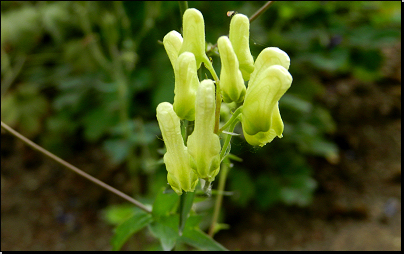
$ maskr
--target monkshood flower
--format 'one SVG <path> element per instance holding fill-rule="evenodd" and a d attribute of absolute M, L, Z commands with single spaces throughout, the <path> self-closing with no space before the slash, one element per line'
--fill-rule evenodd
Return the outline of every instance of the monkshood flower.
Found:
<path fill-rule="evenodd" d="M 244 81 L 248 81 L 250 79 L 250 75 L 254 69 L 254 63 L 253 58 L 250 51 L 249 44 L 249 27 L 250 23 L 248 17 L 242 14 L 237 14 L 232 17 L 230 25 L 229 34 L 229 38 L 233 47 L 235 53 L 239 62 L 239 67 L 243 77 Z"/>
<path fill-rule="evenodd" d="M 271 128 L 266 132 L 259 132 L 254 135 L 250 135 L 246 133 L 243 128 L 243 133 L 246 140 L 249 144 L 256 146 L 258 145 L 262 147 L 263 146 L 270 142 L 277 136 L 281 139 L 283 137 L 282 132 L 283 134 L 284 125 L 280 115 L 279 107 L 279 103 L 277 103 L 273 109 L 272 111 L 271 122 Z"/>
<path fill-rule="evenodd" d="M 163 44 L 171 63 L 173 67 L 174 70 L 175 68 L 175 63 L 177 59 L 182 45 L 183 39 L 181 35 L 181 34 L 174 30 L 166 34 L 163 39 Z"/>
<path fill-rule="evenodd" d="M 164 156 L 164 162 L 168 172 L 167 179 L 173 190 L 179 195 L 181 195 L 183 190 L 187 192 L 193 192 L 198 181 L 198 178 L 190 166 L 189 159 L 189 155 L 187 149 L 184 144 L 180 128 L 180 120 L 174 111 L 172 105 L 167 102 L 162 102 L 157 107 L 157 119 L 166 147 L 167 151 Z"/>
<path fill-rule="evenodd" d="M 210 64 L 210 61 L 205 52 L 205 28 L 203 16 L 199 10 L 193 8 L 189 8 L 184 12 L 183 19 L 183 42 L 179 54 L 185 52 L 189 52 L 194 53 L 198 70 L 202 62 L 206 64 Z"/>
<path fill-rule="evenodd" d="M 195 120 L 195 101 L 197 89 L 199 85 L 196 62 L 194 54 L 189 52 L 185 52 L 180 55 L 176 61 L 174 70 L 175 76 L 174 101 L 173 106 L 174 110 L 180 119 L 185 119 L 191 121 Z"/>
<path fill-rule="evenodd" d="M 254 64 L 254 70 L 250 77 L 250 80 L 248 86 L 250 87 L 254 84 L 254 80 L 255 76 L 263 70 L 273 65 L 280 65 L 284 67 L 284 68 L 288 70 L 290 65 L 290 59 L 288 55 L 283 51 L 276 47 L 268 47 L 261 51 L 256 60 Z"/>
<path fill-rule="evenodd" d="M 221 65 L 220 82 L 221 90 L 224 102 L 229 103 L 234 101 L 238 103 L 243 101 L 246 89 L 241 71 L 239 69 L 239 63 L 236 55 L 233 49 L 232 44 L 227 36 L 221 36 L 218 40 L 218 47 L 221 60 Z"/>
<path fill-rule="evenodd" d="M 241 119 L 244 136 L 249 144 L 263 146 L 271 141 L 277 136 L 281 138 L 284 126 L 279 111 L 278 102 L 283 95 L 289 88 L 292 82 L 292 77 L 286 68 L 289 67 L 290 60 L 286 53 L 276 48 L 269 48 L 262 51 L 255 62 L 254 71 L 251 75 L 244 102 L 241 115 Z"/>
<path fill-rule="evenodd" d="M 189 136 L 187 144 L 188 146 L 188 151 L 190 155 L 190 162 L 191 166 L 195 171 L 199 178 L 205 179 L 209 182 L 212 182 L 219 171 L 220 167 L 220 156 L 221 146 L 219 136 L 214 133 L 215 117 L 215 87 L 212 80 L 207 79 L 202 81 L 198 88 L 198 90 L 195 105 L 195 127 L 193 133 Z"/>

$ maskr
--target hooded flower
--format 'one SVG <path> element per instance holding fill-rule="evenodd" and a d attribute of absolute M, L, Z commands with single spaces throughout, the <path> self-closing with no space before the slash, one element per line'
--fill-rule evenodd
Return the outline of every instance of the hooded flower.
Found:
<path fill-rule="evenodd" d="M 212 182 L 219 171 L 220 161 L 220 155 L 221 147 L 219 137 L 218 135 L 214 133 L 215 117 L 215 87 L 213 81 L 208 79 L 202 81 L 198 89 L 195 106 L 195 127 L 193 132 L 189 137 L 187 142 L 189 154 L 191 155 L 190 164 L 200 178 L 205 179 Z"/>
<path fill-rule="evenodd" d="M 166 164 L 166 168 L 168 172 L 167 178 L 168 182 L 177 194 L 181 195 L 183 190 L 187 192 L 193 192 L 198 181 L 198 178 L 190 167 L 189 160 L 189 155 L 187 149 L 184 144 L 180 128 L 180 120 L 174 111 L 172 105 L 167 102 L 162 102 L 157 107 L 157 119 L 166 147 L 167 151 L 164 156 L 164 163 Z"/>
<path fill-rule="evenodd" d="M 181 54 L 184 52 L 190 52 L 194 54 L 196 59 L 197 68 L 198 70 L 202 62 L 206 64 L 211 64 L 205 52 L 205 28 L 203 16 L 199 10 L 193 8 L 189 8 L 184 12 L 183 19 L 183 42 L 179 54 Z"/>
<path fill-rule="evenodd" d="M 220 76 L 220 84 L 224 102 L 229 103 L 234 101 L 238 103 L 243 101 L 246 89 L 241 71 L 239 69 L 239 63 L 236 55 L 233 49 L 231 42 L 227 36 L 221 36 L 218 40 L 218 47 L 222 66 Z"/>
<path fill-rule="evenodd" d="M 192 122 L 195 118 L 195 103 L 196 93 L 199 83 L 197 72 L 196 63 L 195 58 L 193 54 L 189 52 L 184 52 L 177 58 L 174 70 L 175 76 L 174 102 L 173 104 L 174 110 L 180 119 L 186 119 Z"/>
<path fill-rule="evenodd" d="M 261 51 L 261 52 L 258 56 L 254 64 L 254 70 L 252 74 L 251 75 L 249 83 L 249 87 L 254 84 L 254 79 L 257 74 L 258 73 L 267 68 L 273 65 L 280 65 L 284 67 L 284 68 L 288 70 L 290 65 L 290 59 L 288 55 L 283 51 L 276 47 L 268 47 Z"/>
<path fill-rule="evenodd" d="M 250 25 L 248 17 L 242 14 L 237 14 L 232 17 L 230 25 L 229 34 L 229 38 L 233 47 L 234 51 L 237 56 L 239 63 L 239 67 L 243 77 L 244 81 L 248 81 L 250 79 L 250 75 L 254 69 L 254 63 L 253 58 L 250 51 L 249 44 L 249 25 Z"/>
<path fill-rule="evenodd" d="M 174 30 L 166 34 L 164 38 L 163 39 L 163 44 L 171 63 L 173 67 L 174 70 L 175 68 L 175 64 L 177 59 L 182 45 L 183 39 L 181 35 L 181 34 Z"/>
<path fill-rule="evenodd" d="M 271 142 L 275 136 L 282 137 L 283 127 L 283 123 L 279 111 L 278 102 L 283 95 L 289 88 L 292 82 L 292 77 L 285 67 L 278 65 L 267 66 L 267 61 L 260 63 L 257 58 L 255 69 L 252 76 L 246 93 L 246 97 L 243 105 L 241 119 L 244 136 L 249 144 L 263 146 L 269 142 Z"/>

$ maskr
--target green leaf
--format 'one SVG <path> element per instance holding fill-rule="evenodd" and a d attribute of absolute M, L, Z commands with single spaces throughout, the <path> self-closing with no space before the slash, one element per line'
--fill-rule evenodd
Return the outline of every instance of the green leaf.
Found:
<path fill-rule="evenodd" d="M 25 83 L 18 86 L 16 90 L 7 94 L 1 101 L 1 110 L 2 120 L 11 125 L 12 126 L 17 124 L 25 136 L 31 137 L 37 134 L 41 131 L 42 123 L 41 119 L 46 115 L 49 107 L 47 100 L 40 92 L 39 88 L 33 84 L 29 83 Z"/>
<path fill-rule="evenodd" d="M 184 230 L 183 234 L 180 238 L 181 241 L 199 249 L 209 251 L 226 251 L 227 249 L 205 233 L 200 230 L 199 228 L 195 227 L 188 227 L 186 226 Z"/>
<path fill-rule="evenodd" d="M 113 250 L 119 250 L 128 239 L 131 236 L 149 224 L 153 221 L 152 215 L 147 213 L 137 213 L 125 221 L 116 228 L 115 233 L 112 239 L 111 238 L 111 243 L 113 247 Z"/>
<path fill-rule="evenodd" d="M 159 239 L 161 243 L 162 247 L 164 251 L 169 251 L 173 249 L 179 237 L 178 229 L 179 219 L 179 215 L 177 214 L 172 214 L 174 215 L 160 217 L 158 220 L 154 222 L 149 225 L 149 228 L 153 235 Z"/>
<path fill-rule="evenodd" d="M 180 236 L 185 226 L 185 224 L 188 218 L 188 215 L 192 207 L 193 202 L 195 194 L 195 192 L 186 192 L 181 195 L 180 204 L 180 213 L 179 232 Z"/>
<path fill-rule="evenodd" d="M 107 108 L 103 105 L 94 109 L 89 109 L 83 118 L 84 131 L 85 139 L 91 141 L 95 141 L 102 137 L 108 130 L 118 122 L 118 119 L 114 113 L 108 112 Z"/>
<path fill-rule="evenodd" d="M 238 204 L 243 207 L 245 207 L 252 198 L 254 198 L 255 190 L 255 184 L 249 175 L 247 170 L 240 170 L 235 168 L 229 176 L 231 180 L 230 185 L 230 189 L 236 193 L 231 197 L 233 201 L 234 201 Z"/>
<path fill-rule="evenodd" d="M 103 214 L 106 221 L 114 225 L 119 225 L 132 216 L 136 213 L 142 212 L 144 212 L 139 209 L 138 209 L 131 204 L 128 204 L 124 203 L 126 204 L 108 206 L 107 208 L 103 210 Z"/>
<path fill-rule="evenodd" d="M 152 211 L 153 217 L 158 218 L 163 216 L 167 216 L 175 207 L 178 202 L 179 198 L 179 197 L 175 192 L 169 193 L 164 193 L 164 188 L 162 188 L 158 193 L 154 202 Z"/>
<path fill-rule="evenodd" d="M 113 163 L 119 164 L 119 163 L 123 162 L 128 155 L 130 147 L 130 143 L 126 140 L 120 139 L 111 139 L 104 141 L 103 148 L 109 153 L 112 158 Z"/>

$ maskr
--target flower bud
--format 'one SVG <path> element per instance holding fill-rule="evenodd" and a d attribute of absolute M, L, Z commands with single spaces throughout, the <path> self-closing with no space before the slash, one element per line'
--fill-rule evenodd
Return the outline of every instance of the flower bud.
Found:
<path fill-rule="evenodd" d="M 171 63 L 173 67 L 174 70 L 175 68 L 175 63 L 177 59 L 182 45 L 183 39 L 181 35 L 181 34 L 174 30 L 166 34 L 163 39 L 163 44 Z"/>
<path fill-rule="evenodd" d="M 283 67 L 279 65 L 273 65 L 265 69 L 261 69 L 256 75 L 253 81 L 254 83 L 249 85 L 246 95 L 242 110 L 242 119 L 243 133 L 252 136 L 256 135 L 254 140 L 259 140 L 261 147 L 272 140 L 274 136 L 282 136 L 283 124 L 279 114 L 279 110 L 277 105 L 279 100 L 292 84 L 292 77 L 288 71 Z M 247 136 L 247 141 L 252 139 Z M 271 132 L 272 129 L 275 133 Z M 254 144 L 258 142 L 253 142 Z"/>
<path fill-rule="evenodd" d="M 222 93 L 224 102 L 229 103 L 234 101 L 238 103 L 243 101 L 246 89 L 242 75 L 239 69 L 239 63 L 235 54 L 231 43 L 227 36 L 221 36 L 218 40 L 218 47 L 221 60 L 220 86 Z"/>
<path fill-rule="evenodd" d="M 188 151 L 190 155 L 190 162 L 191 166 L 195 171 L 197 173 L 198 177 L 212 182 L 219 171 L 220 161 L 220 153 L 221 147 L 219 137 L 218 135 L 214 133 L 215 117 L 215 87 L 212 80 L 203 80 L 198 88 L 195 110 L 195 127 L 193 133 L 188 138 Z"/>
<path fill-rule="evenodd" d="M 173 106 L 174 110 L 180 119 L 186 119 L 190 121 L 193 121 L 195 117 L 195 103 L 196 93 L 199 83 L 196 66 L 196 62 L 195 58 L 193 54 L 189 52 L 183 52 L 178 58 L 175 64 L 175 70 L 174 68 L 175 76 L 174 101 Z"/>
<path fill-rule="evenodd" d="M 197 67 L 198 70 L 202 62 L 208 64 L 209 60 L 205 52 L 205 29 L 203 16 L 199 10 L 193 8 L 189 8 L 184 12 L 183 19 L 183 41 L 182 46 L 179 53 L 180 54 L 184 52 L 190 52 L 194 54 L 196 59 Z"/>
<path fill-rule="evenodd" d="M 254 63 L 253 58 L 250 51 L 249 44 L 249 27 L 250 25 L 248 17 L 242 14 L 237 14 L 232 17 L 230 24 L 229 37 L 235 53 L 237 56 L 239 63 L 239 67 L 242 74 L 244 80 L 246 81 L 250 79 L 250 75 L 254 69 Z"/>
<path fill-rule="evenodd" d="M 258 56 L 254 64 L 255 69 L 251 75 L 249 83 L 249 86 L 254 83 L 254 79 L 257 74 L 258 73 L 273 65 L 280 65 L 284 67 L 284 68 L 288 70 L 290 65 L 290 59 L 288 55 L 283 51 L 276 47 L 268 47 L 261 51 L 261 52 Z"/>
<path fill-rule="evenodd" d="M 183 190 L 187 192 L 193 192 L 197 183 L 198 178 L 190 167 L 189 160 L 189 155 L 183 141 L 180 128 L 180 120 L 174 111 L 172 105 L 167 102 L 162 102 L 157 107 L 157 119 L 166 147 L 167 151 L 164 156 L 164 163 L 166 164 L 166 168 L 168 172 L 167 179 L 172 188 L 177 194 L 181 195 Z"/>

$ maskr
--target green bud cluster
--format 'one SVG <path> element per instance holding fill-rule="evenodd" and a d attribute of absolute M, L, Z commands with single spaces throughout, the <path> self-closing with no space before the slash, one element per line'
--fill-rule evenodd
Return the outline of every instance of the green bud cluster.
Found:
<path fill-rule="evenodd" d="M 194 191 L 199 178 L 212 182 L 220 170 L 220 163 L 224 156 L 218 135 L 215 131 L 215 124 L 218 120 L 218 115 L 221 99 L 229 105 L 242 105 L 238 111 L 241 115 L 232 117 L 229 121 L 240 120 L 242 124 L 243 132 L 246 141 L 252 145 L 263 146 L 273 140 L 276 136 L 281 139 L 284 127 L 279 110 L 279 100 L 292 84 L 292 77 L 288 71 L 290 60 L 287 54 L 278 48 L 270 47 L 263 50 L 254 62 L 249 46 L 249 18 L 242 14 L 233 15 L 230 25 L 229 36 L 221 36 L 217 42 L 218 49 L 221 60 L 221 71 L 219 80 L 205 51 L 205 29 L 203 16 L 198 10 L 191 8 L 184 11 L 182 35 L 176 31 L 169 32 L 163 39 L 163 43 L 173 68 L 175 77 L 174 101 L 173 105 L 167 102 L 160 103 L 157 108 L 157 118 L 167 150 L 164 156 L 164 161 L 168 172 L 167 179 L 174 191 L 181 195 L 183 191 L 190 192 Z M 180 129 L 181 120 L 195 121 L 193 133 L 184 141 Z M 200 82 L 197 73 L 203 62 L 215 80 L 207 79 Z M 230 107 L 222 105 L 223 110 Z M 248 80 L 247 89 L 245 84 Z"/>

